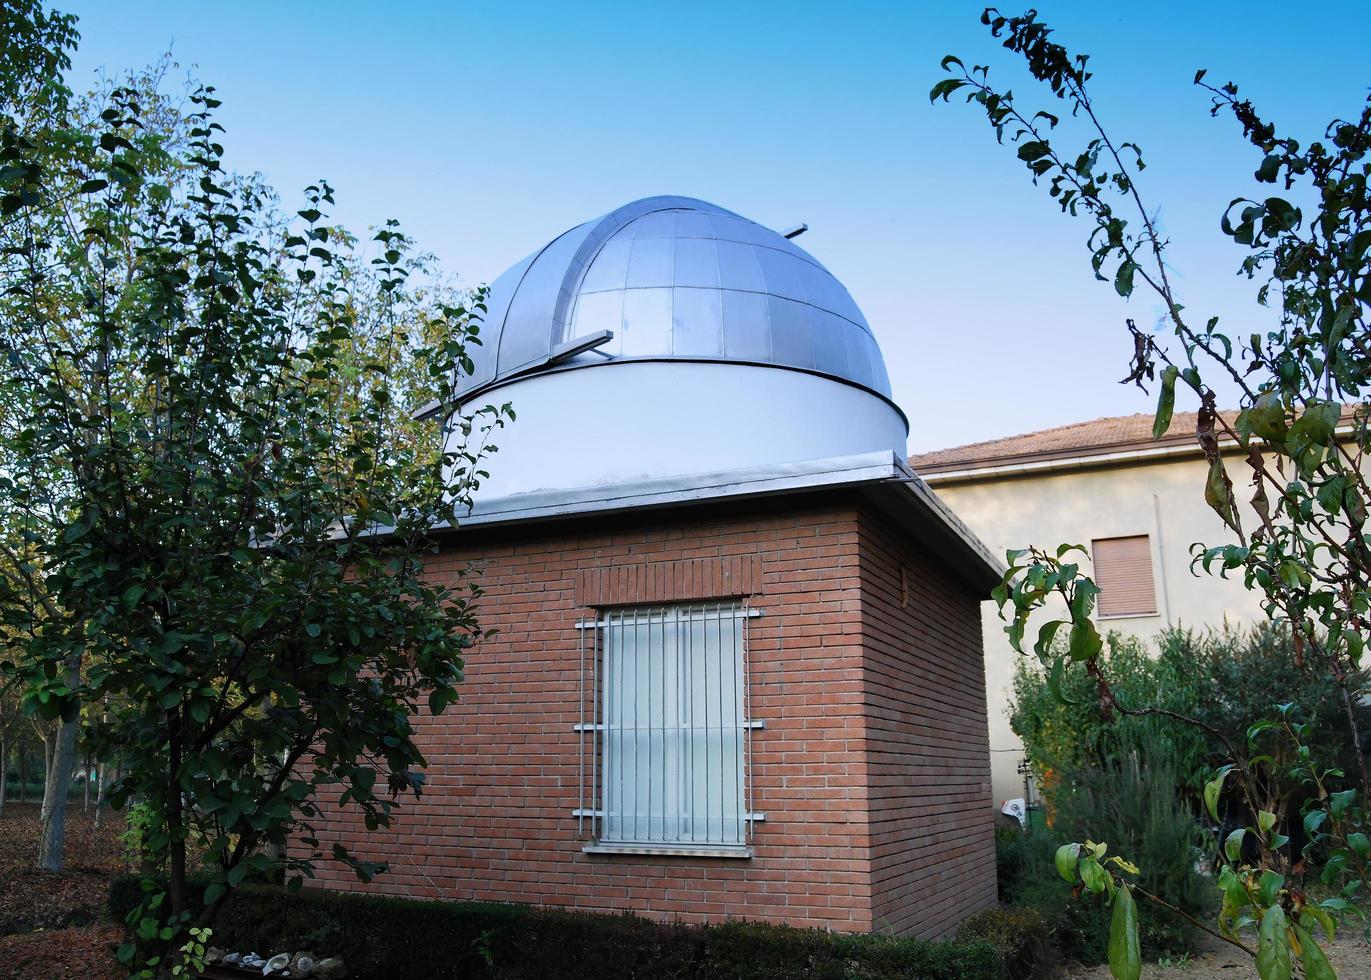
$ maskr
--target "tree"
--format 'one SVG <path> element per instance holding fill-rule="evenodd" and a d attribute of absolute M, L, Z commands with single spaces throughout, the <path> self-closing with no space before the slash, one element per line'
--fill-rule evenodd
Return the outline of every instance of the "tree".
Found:
<path fill-rule="evenodd" d="M 464 409 L 438 427 L 410 419 L 411 407 L 446 393 L 470 366 L 483 300 L 446 287 L 392 221 L 365 243 L 326 221 L 334 192 L 324 181 L 307 190 L 305 206 L 287 220 L 261 182 L 224 171 L 213 89 L 196 88 L 182 108 L 134 84 L 105 92 L 94 129 L 61 114 L 40 121 L 5 104 L 5 167 L 0 172 L 0 355 L 0 489 L 15 536 L 0 540 L 0 627 L 8 638 L 6 670 L 24 680 L 27 709 L 74 726 L 82 705 L 99 705 L 92 736 L 102 758 L 119 757 L 124 775 L 110 793 L 114 806 L 135 799 L 149 808 L 145 847 L 167 873 L 166 893 L 149 881 L 147 902 L 130 918 L 142 947 L 121 949 L 121 958 L 157 970 L 191 927 L 209 926 L 229 891 L 249 877 L 281 873 L 297 888 L 321 853 L 310 824 L 321 791 L 361 810 L 370 829 L 388 824 L 400 795 L 422 791 L 422 760 L 409 718 L 423 707 L 439 713 L 456 699 L 465 650 L 482 635 L 475 611 L 478 587 L 437 583 L 423 574 L 436 529 L 453 525 L 482 477 L 491 435 L 513 416 L 507 406 Z M 188 894 L 194 854 L 203 854 L 209 882 L 202 893 Z M 365 877 L 382 869 L 333 850 Z"/>
<path fill-rule="evenodd" d="M 1088 55 L 1070 55 L 1032 11 L 1009 18 L 990 7 L 981 20 L 1088 132 L 1079 150 L 1065 149 L 1057 131 L 1061 115 L 1030 108 L 989 82 L 989 69 L 949 56 L 929 98 L 947 100 L 958 91 L 984 111 L 999 141 L 1013 144 L 1036 184 L 1044 183 L 1063 211 L 1088 223 L 1092 270 L 1124 297 L 1143 287 L 1159 298 L 1167 312 L 1154 331 L 1127 321 L 1134 354 L 1126 382 L 1160 387 L 1154 432 L 1159 438 L 1170 426 L 1178 385 L 1199 399 L 1196 439 L 1210 466 L 1201 492 L 1232 533 L 1229 541 L 1194 548 L 1194 564 L 1204 572 L 1241 573 L 1248 588 L 1262 592 L 1267 618 L 1290 629 L 1293 666 L 1326 673 L 1337 686 L 1356 760 L 1352 787 L 1334 791 L 1341 774 L 1311 765 L 1311 729 L 1283 706 L 1241 741 L 1223 740 L 1227 762 L 1205 789 L 1206 804 L 1215 818 L 1224 793 L 1243 801 L 1250 823 L 1227 842 L 1220 882 L 1224 904 L 1217 934 L 1252 953 L 1262 978 L 1289 977 L 1294 956 L 1309 977 L 1333 976 L 1313 933 L 1349 907 L 1341 896 L 1315 902 L 1304 885 L 1317 874 L 1332 888 L 1358 890 L 1371 872 L 1362 808 L 1371 790 L 1351 682 L 1371 628 L 1371 547 L 1366 534 L 1368 487 L 1362 463 L 1371 441 L 1365 395 L 1371 375 L 1367 312 L 1371 302 L 1371 205 L 1367 185 L 1371 170 L 1371 98 L 1351 120 L 1336 119 L 1309 145 L 1279 133 L 1231 83 L 1214 87 L 1199 70 L 1193 82 L 1209 95 L 1212 115 L 1231 115 L 1256 153 L 1255 180 L 1280 187 L 1285 196 L 1237 197 L 1222 216 L 1222 230 L 1244 253 L 1238 268 L 1258 285 L 1257 301 L 1275 308 L 1279 323 L 1266 333 L 1232 337 L 1216 316 L 1198 319 L 1178 301 L 1166 260 L 1167 245 L 1142 194 L 1142 150 L 1110 135 L 1089 93 Z M 1009 572 L 997 593 L 1012 644 L 1021 650 L 1030 618 L 1050 608 L 1033 647 L 1059 685 L 1066 660 L 1083 663 L 1094 681 L 1101 714 L 1148 714 L 1196 723 L 1164 708 L 1123 704 L 1100 663 L 1102 641 L 1090 617 L 1098 589 L 1071 556 L 1082 548 L 1063 545 L 1010 551 Z M 1061 874 L 1113 900 L 1116 929 L 1109 953 L 1115 976 L 1135 978 L 1140 970 L 1129 863 L 1116 856 L 1106 863 L 1104 843 L 1085 842 L 1059 854 Z M 1298 854 L 1257 793 L 1265 768 L 1282 764 L 1312 792 L 1303 819 L 1310 843 Z M 1246 529 L 1223 455 L 1225 445 L 1242 452 L 1258 526 Z M 1218 411 L 1214 372 L 1241 393 L 1241 410 L 1231 418 Z M 1267 749 L 1272 738 L 1284 742 L 1295 762 L 1278 762 Z M 1061 630 L 1068 637 L 1066 655 L 1054 656 L 1052 642 Z M 1245 861 L 1243 840 L 1257 843 L 1261 857 Z M 1256 932 L 1256 948 L 1242 938 L 1245 930 Z"/>

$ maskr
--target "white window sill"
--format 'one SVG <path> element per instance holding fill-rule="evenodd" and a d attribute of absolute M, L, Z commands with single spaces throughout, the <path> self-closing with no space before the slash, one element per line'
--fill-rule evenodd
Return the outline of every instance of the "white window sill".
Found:
<path fill-rule="evenodd" d="M 583 853 L 613 855 L 651 855 L 662 856 L 749 859 L 754 856 L 753 848 L 746 845 L 706 845 L 702 846 L 640 843 L 595 842 L 582 847 Z"/>
<path fill-rule="evenodd" d="M 1154 611 L 1152 612 L 1122 613 L 1108 614 L 1097 614 L 1097 619 L 1101 621 L 1113 621 L 1129 619 L 1139 619 L 1160 618 L 1160 612 Z"/>

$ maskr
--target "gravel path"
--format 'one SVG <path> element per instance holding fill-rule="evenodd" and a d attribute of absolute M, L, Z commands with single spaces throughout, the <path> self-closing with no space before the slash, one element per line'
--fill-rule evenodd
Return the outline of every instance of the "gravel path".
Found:
<path fill-rule="evenodd" d="M 1184 963 L 1162 966 L 1154 963 L 1144 964 L 1143 980 L 1246 980 L 1257 976 L 1252 960 L 1239 950 L 1217 940 L 1206 938 L 1207 945 L 1198 956 Z M 1371 949 L 1357 921 L 1350 920 L 1344 924 L 1330 950 L 1330 958 L 1341 980 L 1364 980 L 1371 977 Z M 1107 965 L 1067 971 L 1066 976 L 1076 980 L 1112 980 Z"/>

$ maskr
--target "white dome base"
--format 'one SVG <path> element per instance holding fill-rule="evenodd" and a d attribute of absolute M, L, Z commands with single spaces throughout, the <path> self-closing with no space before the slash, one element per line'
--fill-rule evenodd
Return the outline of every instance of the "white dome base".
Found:
<path fill-rule="evenodd" d="M 518 417 L 491 438 L 499 449 L 485 467 L 491 472 L 474 497 L 479 502 L 539 491 L 567 490 L 884 451 L 906 458 L 906 420 L 890 402 L 863 388 L 797 370 L 740 363 L 634 360 L 538 374 L 504 383 L 477 396 L 476 404 L 510 404 Z"/>

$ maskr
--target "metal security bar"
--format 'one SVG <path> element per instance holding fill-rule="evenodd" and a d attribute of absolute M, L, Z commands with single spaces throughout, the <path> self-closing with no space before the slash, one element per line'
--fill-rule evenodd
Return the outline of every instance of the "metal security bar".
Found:
<path fill-rule="evenodd" d="M 676 852 L 745 849 L 756 821 L 765 818 L 751 809 L 751 731 L 765 725 L 748 717 L 747 620 L 761 613 L 735 602 L 616 609 L 580 626 L 580 707 L 578 719 L 580 785 L 577 826 L 601 848 L 661 849 Z"/>

